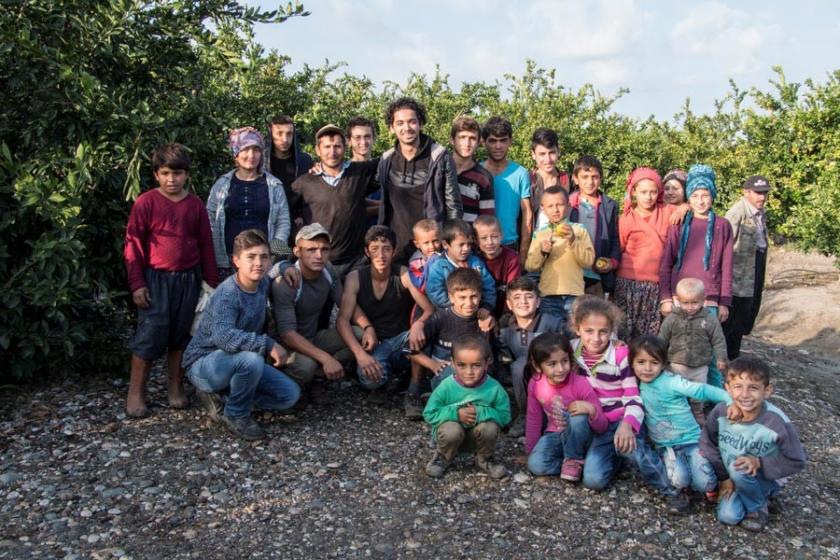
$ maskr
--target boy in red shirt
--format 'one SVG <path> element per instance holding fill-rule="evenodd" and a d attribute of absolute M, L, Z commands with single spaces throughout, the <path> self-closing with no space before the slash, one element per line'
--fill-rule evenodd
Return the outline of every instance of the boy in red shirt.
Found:
<path fill-rule="evenodd" d="M 520 257 L 513 249 L 502 245 L 502 234 L 500 222 L 495 215 L 479 215 L 473 224 L 475 235 L 475 240 L 479 250 L 478 255 L 482 259 L 495 282 L 497 294 L 496 305 L 493 316 L 498 320 L 505 311 L 506 293 L 507 285 L 521 275 Z"/>
<path fill-rule="evenodd" d="M 214 288 L 218 281 L 209 220 L 203 201 L 185 188 L 191 161 L 185 146 L 173 143 L 158 147 L 152 155 L 153 173 L 158 187 L 140 195 L 132 207 L 126 230 L 124 257 L 132 299 L 139 310 L 137 329 L 129 344 L 132 354 L 129 391 L 126 406 L 127 417 L 142 418 L 149 414 L 145 396 L 146 380 L 154 362 L 167 350 L 168 378 L 168 403 L 171 408 L 185 408 L 189 403 L 183 387 L 182 353 L 189 339 L 189 333 L 203 280 Z"/>

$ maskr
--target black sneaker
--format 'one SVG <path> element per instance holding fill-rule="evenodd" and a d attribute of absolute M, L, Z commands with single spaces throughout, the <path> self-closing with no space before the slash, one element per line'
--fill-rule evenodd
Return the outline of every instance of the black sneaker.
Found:
<path fill-rule="evenodd" d="M 778 497 L 773 497 L 768 499 L 768 513 L 771 515 L 778 515 L 783 513 L 783 506 Z"/>
<path fill-rule="evenodd" d="M 308 394 L 310 403 L 316 406 L 323 406 L 329 403 L 326 386 L 326 382 L 316 379 L 309 384 L 309 390 Z"/>
<path fill-rule="evenodd" d="M 746 530 L 753 532 L 760 532 L 764 530 L 769 520 L 769 513 L 766 511 L 761 510 L 753 512 L 747 513 L 743 520 L 740 522 L 740 526 Z"/>
<path fill-rule="evenodd" d="M 685 493 L 681 492 L 673 496 L 668 497 L 666 505 L 669 513 L 676 515 L 683 515 L 688 512 L 690 505 L 690 496 Z"/>
<path fill-rule="evenodd" d="M 514 420 L 508 430 L 508 436 L 513 438 L 517 438 L 522 437 L 525 433 L 525 419 L 523 415 L 518 415 Z"/>
<path fill-rule="evenodd" d="M 508 474 L 507 469 L 503 466 L 493 462 L 493 457 L 487 457 L 485 458 L 476 456 L 475 463 L 477 467 L 486 473 L 492 478 L 497 479 L 505 478 Z"/>
<path fill-rule="evenodd" d="M 443 455 L 439 453 L 435 453 L 433 457 L 425 467 L 425 472 L 429 477 L 436 478 L 442 478 L 449 465 L 449 461 L 447 461 Z"/>
<path fill-rule="evenodd" d="M 203 408 L 204 408 L 212 422 L 219 423 L 223 412 L 223 406 L 221 398 L 216 392 L 207 392 L 196 389 L 196 394 Z"/>
<path fill-rule="evenodd" d="M 222 423 L 234 434 L 248 441 L 254 441 L 266 438 L 266 432 L 250 415 L 242 417 L 230 417 L 224 414 L 221 418 Z"/>
<path fill-rule="evenodd" d="M 423 405 L 419 394 L 406 392 L 403 403 L 404 407 L 404 412 L 407 419 L 412 420 L 421 420 L 423 417 Z"/>

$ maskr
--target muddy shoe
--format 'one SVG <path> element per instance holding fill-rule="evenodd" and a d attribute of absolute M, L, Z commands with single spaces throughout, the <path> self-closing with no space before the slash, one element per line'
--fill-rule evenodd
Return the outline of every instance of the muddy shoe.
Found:
<path fill-rule="evenodd" d="M 207 392 L 196 389 L 196 394 L 201 405 L 207 413 L 211 421 L 217 423 L 219 422 L 223 411 L 223 406 L 220 396 L 214 392 Z"/>
<path fill-rule="evenodd" d="M 423 405 L 419 394 L 414 394 L 406 392 L 403 402 L 405 417 L 410 420 L 421 420 L 423 417 Z"/>
<path fill-rule="evenodd" d="M 584 461 L 580 459 L 565 459 L 562 464 L 560 478 L 566 481 L 573 482 L 579 482 L 582 478 L 582 476 Z"/>
<path fill-rule="evenodd" d="M 681 492 L 673 496 L 668 497 L 666 506 L 669 513 L 676 515 L 684 515 L 688 512 L 690 505 L 690 499 L 689 495 L 683 492 Z"/>
<path fill-rule="evenodd" d="M 266 433 L 250 415 L 243 417 L 230 417 L 224 414 L 221 418 L 222 423 L 234 434 L 248 441 L 254 441 L 266 438 Z"/>
<path fill-rule="evenodd" d="M 507 469 L 503 466 L 494 462 L 492 457 L 483 458 L 481 457 L 476 457 L 475 462 L 476 466 L 487 474 L 492 478 L 499 479 L 505 478 L 508 474 Z"/>
<path fill-rule="evenodd" d="M 440 453 L 436 453 L 425 467 L 425 472 L 429 477 L 436 478 L 442 478 L 450 463 Z"/>
<path fill-rule="evenodd" d="M 767 511 L 760 510 L 753 512 L 747 513 L 743 520 L 740 522 L 740 526 L 746 530 L 753 532 L 760 532 L 764 530 L 769 520 L 769 515 Z"/>
<path fill-rule="evenodd" d="M 516 417 L 508 430 L 507 435 L 510 437 L 515 438 L 522 437 L 525 433 L 525 417 L 521 415 Z"/>
<path fill-rule="evenodd" d="M 316 406 L 323 406 L 329 403 L 329 399 L 327 393 L 326 385 L 325 381 L 315 380 L 310 384 L 308 395 L 310 403 Z"/>

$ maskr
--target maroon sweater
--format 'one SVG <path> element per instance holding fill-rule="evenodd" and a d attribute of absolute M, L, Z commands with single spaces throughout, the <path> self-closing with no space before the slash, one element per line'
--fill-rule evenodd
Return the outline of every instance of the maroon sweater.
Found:
<path fill-rule="evenodd" d="M 176 203 L 162 194 L 155 188 L 139 196 L 132 207 L 126 229 L 124 256 L 129 286 L 132 292 L 145 287 L 144 270 L 148 268 L 172 272 L 187 270 L 201 264 L 203 280 L 214 287 L 219 283 L 208 215 L 204 203 L 192 193 Z"/>
<path fill-rule="evenodd" d="M 683 224 L 669 227 L 667 241 L 660 264 L 660 300 L 672 299 L 677 283 L 684 278 L 697 278 L 703 281 L 705 288 L 705 299 L 717 302 L 721 305 L 731 306 L 732 298 L 733 246 L 733 235 L 730 223 L 722 216 L 716 216 L 712 241 L 709 270 L 704 270 L 703 259 L 705 248 L 705 237 L 708 220 L 692 218 L 687 246 L 679 271 L 675 268 Z"/>
<path fill-rule="evenodd" d="M 502 252 L 499 256 L 492 260 L 487 259 L 484 255 L 478 252 L 481 259 L 485 264 L 495 282 L 497 293 L 495 315 L 498 319 L 506 309 L 506 286 L 521 275 L 521 268 L 519 256 L 517 252 L 507 247 L 503 247 Z"/>

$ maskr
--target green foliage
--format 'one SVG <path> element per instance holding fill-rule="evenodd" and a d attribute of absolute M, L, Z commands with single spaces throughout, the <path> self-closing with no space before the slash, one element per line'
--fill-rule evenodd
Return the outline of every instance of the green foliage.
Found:
<path fill-rule="evenodd" d="M 738 198 L 743 178 L 755 173 L 767 174 L 774 183 L 770 221 L 777 235 L 827 254 L 840 255 L 840 70 L 821 83 L 789 84 L 780 68 L 769 91 L 740 91 L 734 83 L 711 115 L 695 115 L 688 100 L 673 122 L 640 121 L 615 113 L 613 105 L 627 90 L 605 97 L 589 85 L 573 91 L 558 83 L 555 73 L 527 61 L 521 76 L 507 75 L 492 83 L 466 83 L 454 88 L 445 74 L 412 75 L 405 84 L 387 83 L 380 88 L 367 78 L 338 73 L 341 63 L 287 72 L 288 57 L 264 50 L 253 41 L 253 26 L 308 15 L 297 3 L 267 12 L 232 0 L 33 0 L 5 4 L 0 17 L 0 214 L 0 378 L 26 380 L 47 373 L 117 371 L 128 366 L 123 341 L 131 326 L 122 255 L 124 228 L 131 200 L 152 184 L 148 158 L 155 145 L 176 140 L 191 148 L 194 163 L 190 185 L 203 197 L 217 177 L 232 166 L 225 143 L 228 129 L 249 124 L 267 130 L 267 119 L 281 111 L 294 117 L 305 142 L 327 121 L 341 125 L 358 113 L 376 120 L 379 130 L 374 150 L 382 152 L 393 144 L 383 113 L 388 102 L 400 95 L 416 96 L 429 110 L 426 133 L 446 144 L 453 118 L 467 112 L 482 121 L 496 113 L 510 118 L 515 129 L 511 157 L 530 167 L 530 135 L 539 126 L 553 127 L 561 137 L 561 165 L 568 168 L 583 153 L 596 154 L 604 164 L 605 186 L 612 196 L 622 199 L 626 175 L 637 165 L 651 165 L 663 171 L 701 161 L 714 166 L 720 181 L 719 211 Z"/>

